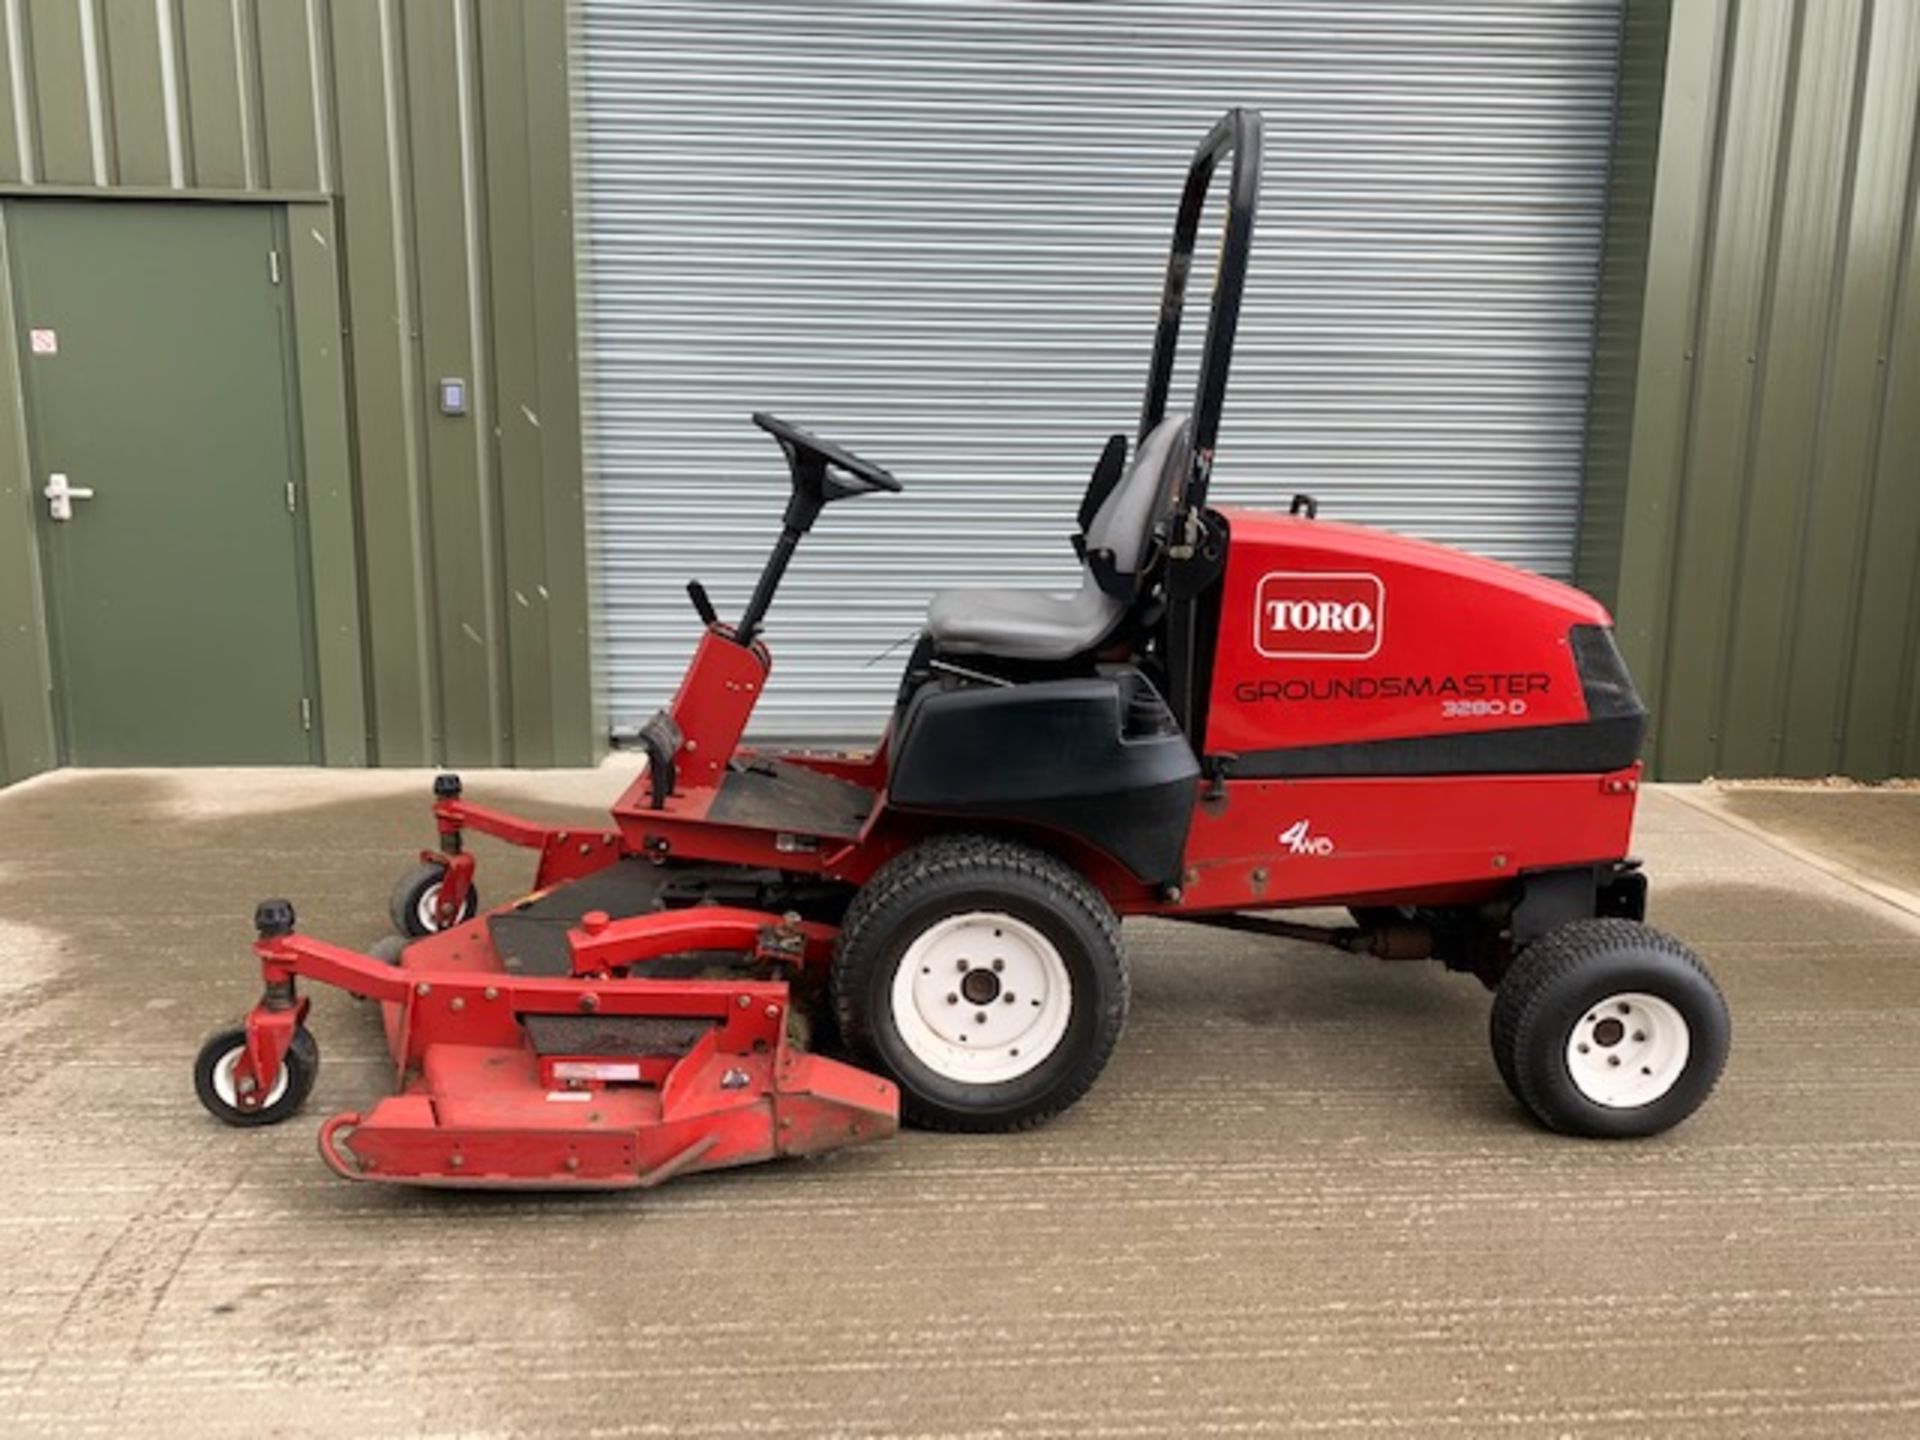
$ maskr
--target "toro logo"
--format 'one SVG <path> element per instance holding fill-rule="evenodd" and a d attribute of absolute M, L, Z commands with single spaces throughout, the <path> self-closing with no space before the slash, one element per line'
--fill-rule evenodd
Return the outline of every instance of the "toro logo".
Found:
<path fill-rule="evenodd" d="M 1279 659 L 1367 659 L 1379 652 L 1384 632 L 1384 586 L 1378 577 L 1369 573 L 1309 572 L 1269 572 L 1256 587 L 1254 637 L 1256 650 L 1265 657 Z"/>

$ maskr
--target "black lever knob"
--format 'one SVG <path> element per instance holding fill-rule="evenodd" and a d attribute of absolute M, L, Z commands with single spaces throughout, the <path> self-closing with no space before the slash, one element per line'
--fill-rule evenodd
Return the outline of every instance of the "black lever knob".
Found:
<path fill-rule="evenodd" d="M 692 604 L 704 625 L 710 627 L 718 623 L 718 613 L 700 580 L 691 580 L 687 583 L 686 590 Z"/>

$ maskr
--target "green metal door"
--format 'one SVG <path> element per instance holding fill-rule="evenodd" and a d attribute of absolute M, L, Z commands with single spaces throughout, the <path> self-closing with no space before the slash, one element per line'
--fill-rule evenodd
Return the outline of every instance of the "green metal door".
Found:
<path fill-rule="evenodd" d="M 289 365 L 287 300 L 277 256 L 275 214 L 270 207 L 192 203 L 21 201 L 8 206 L 18 333 L 47 587 L 56 690 L 67 764 L 96 765 L 309 762 L 315 757 Z"/>

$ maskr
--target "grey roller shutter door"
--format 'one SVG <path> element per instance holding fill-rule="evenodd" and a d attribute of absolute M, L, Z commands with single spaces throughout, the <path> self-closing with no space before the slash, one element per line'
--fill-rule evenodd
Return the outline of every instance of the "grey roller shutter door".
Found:
<path fill-rule="evenodd" d="M 1071 515 L 1106 434 L 1132 430 L 1145 375 L 1167 239 L 1188 153 L 1222 109 L 1251 104 L 1266 114 L 1265 191 L 1213 483 L 1216 501 L 1283 506 L 1293 491 L 1314 491 L 1326 516 L 1390 526 L 1564 577 L 1571 565 L 1616 63 L 1618 0 L 1401 0 L 1397 3 L 619 3 L 585 0 L 576 23 L 583 316 L 601 680 L 614 724 L 633 724 L 670 696 L 698 628 L 681 588 L 698 575 L 729 617 L 739 612 L 777 527 L 786 484 L 776 448 L 746 420 L 758 408 L 804 423 L 894 470 L 908 491 L 833 506 L 801 549 L 767 626 L 777 663 L 755 730 L 764 737 L 855 738 L 877 730 L 906 649 L 875 658 L 912 634 L 935 587 L 975 583 L 1072 584 Z"/>

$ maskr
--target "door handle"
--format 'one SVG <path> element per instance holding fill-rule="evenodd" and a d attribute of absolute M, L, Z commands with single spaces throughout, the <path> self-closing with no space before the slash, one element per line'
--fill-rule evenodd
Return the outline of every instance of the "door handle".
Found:
<path fill-rule="evenodd" d="M 66 473 L 54 472 L 50 476 L 43 493 L 49 504 L 49 515 L 52 520 L 58 522 L 70 521 L 73 516 L 73 500 L 91 500 L 96 492 L 91 488 L 70 486 Z"/>

